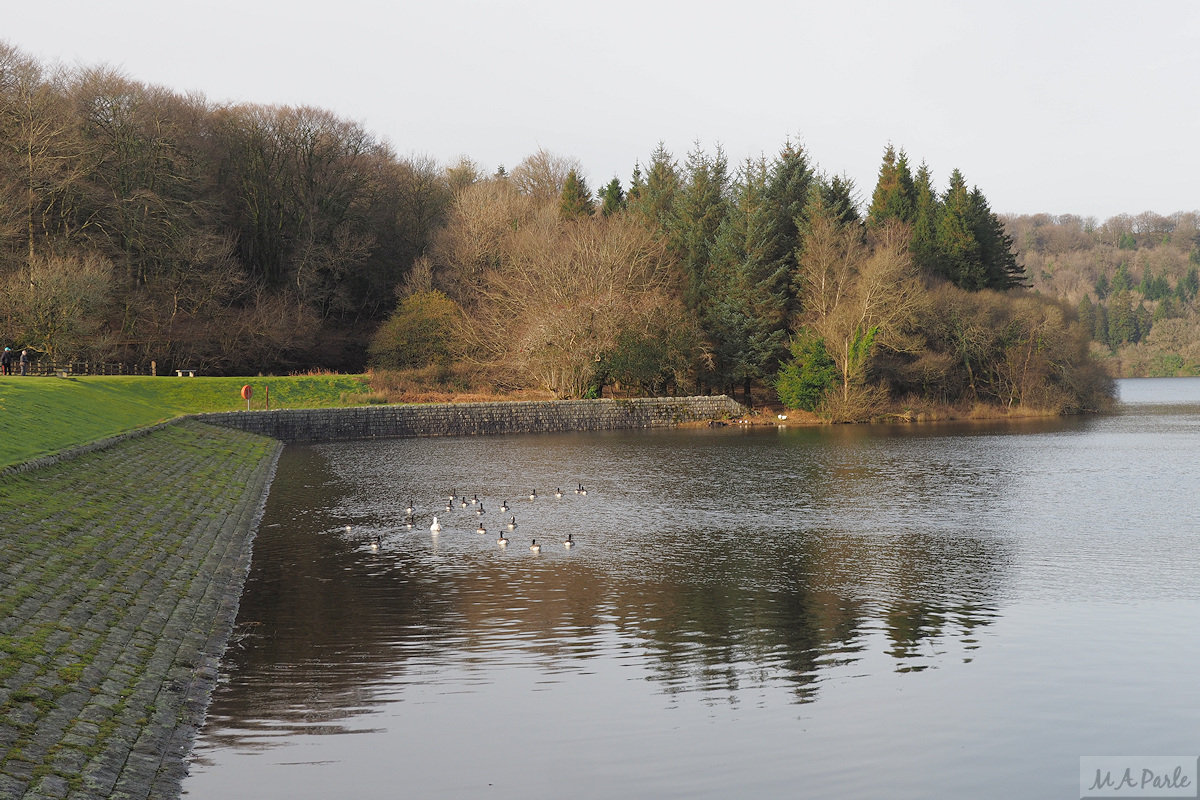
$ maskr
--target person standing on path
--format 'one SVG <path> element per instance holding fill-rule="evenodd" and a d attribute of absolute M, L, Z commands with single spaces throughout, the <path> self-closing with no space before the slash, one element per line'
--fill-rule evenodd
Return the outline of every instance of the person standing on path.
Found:
<path fill-rule="evenodd" d="M 27 347 L 21 351 L 19 358 L 19 366 L 20 368 L 19 373 L 22 377 L 27 375 L 30 361 Z"/>

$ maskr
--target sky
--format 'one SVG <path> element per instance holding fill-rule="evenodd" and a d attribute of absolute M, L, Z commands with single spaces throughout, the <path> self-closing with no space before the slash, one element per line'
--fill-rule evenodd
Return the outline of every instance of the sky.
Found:
<path fill-rule="evenodd" d="M 940 190 L 956 167 L 999 213 L 1073 214 L 1102 220 L 1123 213 L 1200 210 L 1200 4 L 1185 0 L 1126 2 L 1087 0 L 932 1 L 612 0 L 583 4 L 562 0 L 337 0 L 317 3 L 312 0 L 42 0 L 5 10 L 0 39 L 47 65 L 112 67 L 136 81 L 204 95 L 211 102 L 317 106 L 357 122 L 403 156 L 431 157 L 446 165 L 468 156 L 489 174 L 503 164 L 508 170 L 539 149 L 578 159 L 593 190 L 617 176 L 624 185 L 660 142 L 682 163 L 690 151 L 722 148 L 732 168 L 749 158 L 774 157 L 788 141 L 801 144 L 823 172 L 850 177 L 867 203 L 887 144 L 906 151 L 913 166 L 926 161 Z"/>

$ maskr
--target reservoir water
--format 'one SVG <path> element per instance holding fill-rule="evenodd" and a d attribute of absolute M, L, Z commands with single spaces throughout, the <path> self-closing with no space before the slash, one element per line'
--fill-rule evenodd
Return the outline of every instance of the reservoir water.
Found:
<path fill-rule="evenodd" d="M 236 628 L 183 791 L 188 798 L 731 798 L 1078 798 L 1081 755 L 1200 755 L 1200 509 L 1200 379 L 1123 380 L 1118 414 L 1080 419 L 895 427 L 743 428 L 398 440 L 286 448 L 267 504 Z M 413 530 L 403 525 L 410 500 L 416 510 Z"/>

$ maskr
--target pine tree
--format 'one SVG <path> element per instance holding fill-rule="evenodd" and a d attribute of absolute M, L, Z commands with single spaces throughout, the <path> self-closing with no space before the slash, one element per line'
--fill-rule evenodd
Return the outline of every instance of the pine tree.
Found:
<path fill-rule="evenodd" d="M 618 178 L 614 177 L 599 193 L 601 204 L 600 212 L 605 217 L 610 216 L 626 208 L 626 197 Z"/>
<path fill-rule="evenodd" d="M 673 220 L 675 199 L 681 184 L 678 168 L 672 156 L 661 141 L 652 155 L 644 181 L 639 181 L 640 171 L 635 168 L 634 181 L 626 203 L 630 211 L 640 217 L 649 229 L 664 236 L 669 235 Z"/>
<path fill-rule="evenodd" d="M 942 200 L 942 207 L 936 231 L 936 272 L 959 287 L 969 290 L 979 290 L 988 284 L 981 257 L 980 246 L 975 234 L 975 207 L 961 171 L 955 169 L 951 174 L 949 186 Z"/>
<path fill-rule="evenodd" d="M 797 255 L 802 245 L 802 231 L 806 225 L 805 212 L 815 181 L 814 172 L 803 149 L 788 142 L 772 164 L 766 189 L 768 206 L 775 214 L 774 230 L 776 237 L 776 250 L 774 257 L 784 272 L 785 290 L 787 301 L 785 312 L 789 318 L 799 311 L 799 298 L 791 289 L 793 278 L 797 273 Z"/>
<path fill-rule="evenodd" d="M 719 228 L 711 253 L 710 287 L 715 300 L 710 306 L 706 326 L 713 339 L 718 377 L 725 382 L 742 383 L 748 399 L 751 380 L 769 377 L 776 370 L 786 337 L 786 321 L 788 268 L 780 256 L 781 249 L 777 210 L 769 199 L 771 170 L 765 162 L 747 161 L 732 189 L 729 210 Z"/>
<path fill-rule="evenodd" d="M 860 218 L 855 197 L 855 187 L 852 179 L 842 176 L 836 176 L 819 182 L 819 190 L 825 207 L 830 210 L 839 224 L 843 226 L 859 222 Z"/>
<path fill-rule="evenodd" d="M 898 155 L 890 143 L 885 151 L 877 182 L 868 211 L 866 222 L 869 227 L 876 227 L 889 220 L 897 220 L 909 224 L 915 220 L 916 210 L 914 181 L 908 166 L 907 157 L 902 149 Z"/>
<path fill-rule="evenodd" d="M 911 248 L 914 262 L 923 273 L 930 274 L 937 274 L 937 251 L 936 234 L 940 213 L 940 205 L 932 184 L 931 174 L 926 164 L 922 163 L 914 180 L 914 215 Z"/>
<path fill-rule="evenodd" d="M 979 245 L 979 252 L 984 274 L 983 288 L 1005 290 L 1025 285 L 1025 269 L 1017 263 L 1012 238 L 1008 235 L 1002 222 L 992 211 L 985 197 L 976 187 L 971 194 L 973 232 Z"/>
<path fill-rule="evenodd" d="M 669 231 L 669 245 L 679 260 L 684 276 L 684 302 L 691 311 L 700 311 L 706 304 L 706 293 L 711 249 L 728 208 L 726 194 L 728 181 L 726 157 L 720 147 L 714 156 L 710 156 L 698 147 L 689 154 L 685 170 L 685 181 L 674 198 L 673 213 Z"/>
<path fill-rule="evenodd" d="M 585 179 L 578 175 L 576 169 L 571 169 L 567 174 L 560 197 L 559 210 L 561 216 L 565 219 L 587 218 L 593 215 L 595 211 L 594 203 Z"/>

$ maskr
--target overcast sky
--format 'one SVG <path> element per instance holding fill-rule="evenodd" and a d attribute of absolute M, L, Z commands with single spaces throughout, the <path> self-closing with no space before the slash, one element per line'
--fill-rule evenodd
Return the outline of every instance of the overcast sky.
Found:
<path fill-rule="evenodd" d="M 868 199 L 887 143 L 906 150 L 914 165 L 926 160 L 940 190 L 956 166 L 999 213 L 1071 213 L 1099 218 L 1151 210 L 1163 214 L 1200 208 L 1200 2 L 1014 0 L 1007 2 L 822 2 L 746 0 L 672 2 L 611 0 L 583 4 L 560 0 L 469 2 L 465 0 L 286 0 L 41 0 L 5 10 L 0 37 L 45 63 L 115 67 L 132 79 L 205 95 L 212 103 L 311 104 L 359 122 L 403 155 L 427 155 L 447 164 L 466 154 L 489 172 L 501 164 L 510 168 L 538 148 L 578 158 L 593 189 L 616 176 L 627 186 L 635 161 L 645 161 L 660 140 L 682 162 L 696 143 L 711 152 L 720 144 L 734 166 L 747 157 L 774 156 L 789 138 L 804 145 L 822 171 L 847 175 Z"/>

